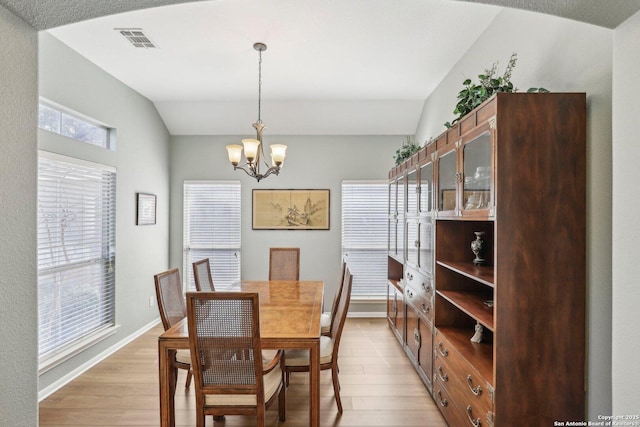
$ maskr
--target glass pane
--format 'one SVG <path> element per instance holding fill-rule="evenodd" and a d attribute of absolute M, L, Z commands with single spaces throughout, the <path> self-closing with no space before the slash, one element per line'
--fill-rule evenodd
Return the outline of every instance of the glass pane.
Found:
<path fill-rule="evenodd" d="M 463 206 L 466 210 L 487 208 L 490 200 L 489 196 L 491 171 L 491 141 L 489 133 L 485 133 L 464 145 L 463 151 L 464 167 L 464 187 Z"/>
<path fill-rule="evenodd" d="M 432 207 L 432 195 L 433 187 L 432 189 L 433 181 L 433 164 L 429 163 L 421 168 L 421 172 L 420 174 L 421 178 L 420 191 L 420 206 L 419 211 L 425 213 L 431 211 Z"/>
<path fill-rule="evenodd" d="M 39 121 L 38 126 L 42 129 L 50 131 L 56 133 L 60 133 L 60 112 L 54 109 L 41 104 L 39 106 Z"/>
<path fill-rule="evenodd" d="M 389 220 L 389 255 L 393 256 L 397 255 L 397 243 L 396 245 L 397 239 L 397 219 L 390 217 Z"/>
<path fill-rule="evenodd" d="M 417 185 L 418 187 L 417 178 L 417 171 L 413 169 L 408 175 L 407 203 L 407 212 L 411 214 L 417 213 Z"/>
<path fill-rule="evenodd" d="M 397 242 L 398 248 L 397 252 L 399 257 L 404 260 L 405 258 L 404 246 L 405 228 L 406 227 L 404 221 L 400 220 L 399 222 L 398 220 L 397 231 Z"/>
<path fill-rule="evenodd" d="M 94 125 L 85 121 L 63 114 L 62 115 L 62 120 L 61 135 L 67 136 L 77 140 L 89 143 L 100 147 L 107 148 L 107 139 L 108 133 L 106 128 Z"/>
<path fill-rule="evenodd" d="M 452 151 L 440 157 L 438 165 L 439 189 L 439 210 L 443 211 L 454 210 L 456 206 L 456 151 Z"/>
<path fill-rule="evenodd" d="M 397 182 L 398 187 L 397 188 L 397 210 L 400 214 L 405 212 L 405 202 L 406 190 L 404 184 L 404 180 L 400 177 Z"/>
<path fill-rule="evenodd" d="M 432 222 L 423 222 L 419 224 L 419 232 L 418 230 L 420 241 L 419 254 L 419 259 L 418 263 L 420 270 L 424 271 L 428 273 L 432 273 L 432 262 L 431 262 L 433 253 L 432 242 Z"/>
<path fill-rule="evenodd" d="M 416 219 L 408 219 L 407 222 L 407 261 L 417 266 L 418 262 L 418 224 Z"/>

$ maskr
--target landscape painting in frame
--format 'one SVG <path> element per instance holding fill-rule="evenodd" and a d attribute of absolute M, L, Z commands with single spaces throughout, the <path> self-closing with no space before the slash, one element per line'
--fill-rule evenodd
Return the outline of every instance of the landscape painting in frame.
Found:
<path fill-rule="evenodd" d="M 290 190 L 271 189 L 263 190 L 253 189 L 253 229 L 273 230 L 278 229 L 301 230 L 329 230 L 329 189 Z"/>

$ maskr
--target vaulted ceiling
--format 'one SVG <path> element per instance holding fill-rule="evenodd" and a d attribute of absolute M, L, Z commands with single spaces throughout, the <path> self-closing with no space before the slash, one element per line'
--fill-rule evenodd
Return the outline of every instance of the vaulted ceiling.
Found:
<path fill-rule="evenodd" d="M 254 42 L 265 42 L 269 48 L 263 53 L 262 74 L 262 117 L 270 134 L 410 134 L 414 132 L 425 99 L 504 7 L 512 7 L 561 16 L 613 29 L 640 8 L 640 0 L 618 0 L 611 2 L 596 0 L 497 0 L 475 1 L 429 0 L 221 0 L 186 2 L 182 0 L 0 0 L 3 5 L 40 30 L 48 30 L 58 39 L 153 102 L 172 134 L 250 134 L 250 124 L 257 118 L 258 54 L 252 47 Z M 154 44 L 155 48 L 136 48 L 120 34 L 123 29 L 140 28 Z"/>

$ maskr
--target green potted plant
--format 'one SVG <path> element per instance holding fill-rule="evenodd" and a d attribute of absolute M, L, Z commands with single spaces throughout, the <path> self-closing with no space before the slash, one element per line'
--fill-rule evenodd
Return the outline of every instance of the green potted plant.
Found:
<path fill-rule="evenodd" d="M 483 102 L 498 92 L 518 92 L 511 81 L 511 75 L 517 60 L 517 53 L 513 53 L 503 75 L 497 77 L 497 62 L 493 64 L 490 69 L 485 69 L 483 74 L 478 74 L 478 83 L 473 83 L 471 79 L 466 79 L 463 83 L 464 88 L 459 93 L 457 97 L 458 101 L 453 112 L 457 117 L 451 122 L 445 122 L 445 127 L 449 128 L 461 118 L 470 112 Z M 550 91 L 543 88 L 531 88 L 526 91 L 532 93 L 534 92 L 545 93 Z"/>
<path fill-rule="evenodd" d="M 407 136 L 406 140 L 402 144 L 401 148 L 397 149 L 395 153 L 394 158 L 396 166 L 399 165 L 418 151 L 421 147 L 416 144 L 412 136 Z"/>

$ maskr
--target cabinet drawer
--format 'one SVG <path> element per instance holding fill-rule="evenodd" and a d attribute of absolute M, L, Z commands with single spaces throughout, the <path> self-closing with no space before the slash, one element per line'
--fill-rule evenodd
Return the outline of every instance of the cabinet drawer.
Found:
<path fill-rule="evenodd" d="M 408 286 L 405 289 L 405 299 L 406 303 L 414 308 L 420 315 L 426 319 L 432 324 L 433 322 L 433 308 L 432 297 L 428 297 L 412 288 Z"/>
<path fill-rule="evenodd" d="M 428 297 L 433 296 L 434 292 L 432 281 L 425 275 L 419 272 L 412 268 L 407 268 L 405 274 L 405 283 L 410 286 L 416 291 Z"/>
<path fill-rule="evenodd" d="M 436 332 L 435 345 L 434 375 L 441 381 L 451 397 L 460 407 L 465 409 L 465 413 L 471 412 L 474 419 L 480 418 L 485 419 L 488 413 L 493 412 L 492 393 L 493 389 L 489 383 L 478 374 L 477 370 L 464 359 L 449 342 L 440 331 Z"/>
<path fill-rule="evenodd" d="M 451 399 L 446 389 L 440 381 L 436 378 L 433 388 L 433 398 L 438 408 L 446 420 L 448 425 L 454 427 L 459 427 L 466 426 L 470 423 L 466 419 L 462 417 L 462 412 Z"/>

